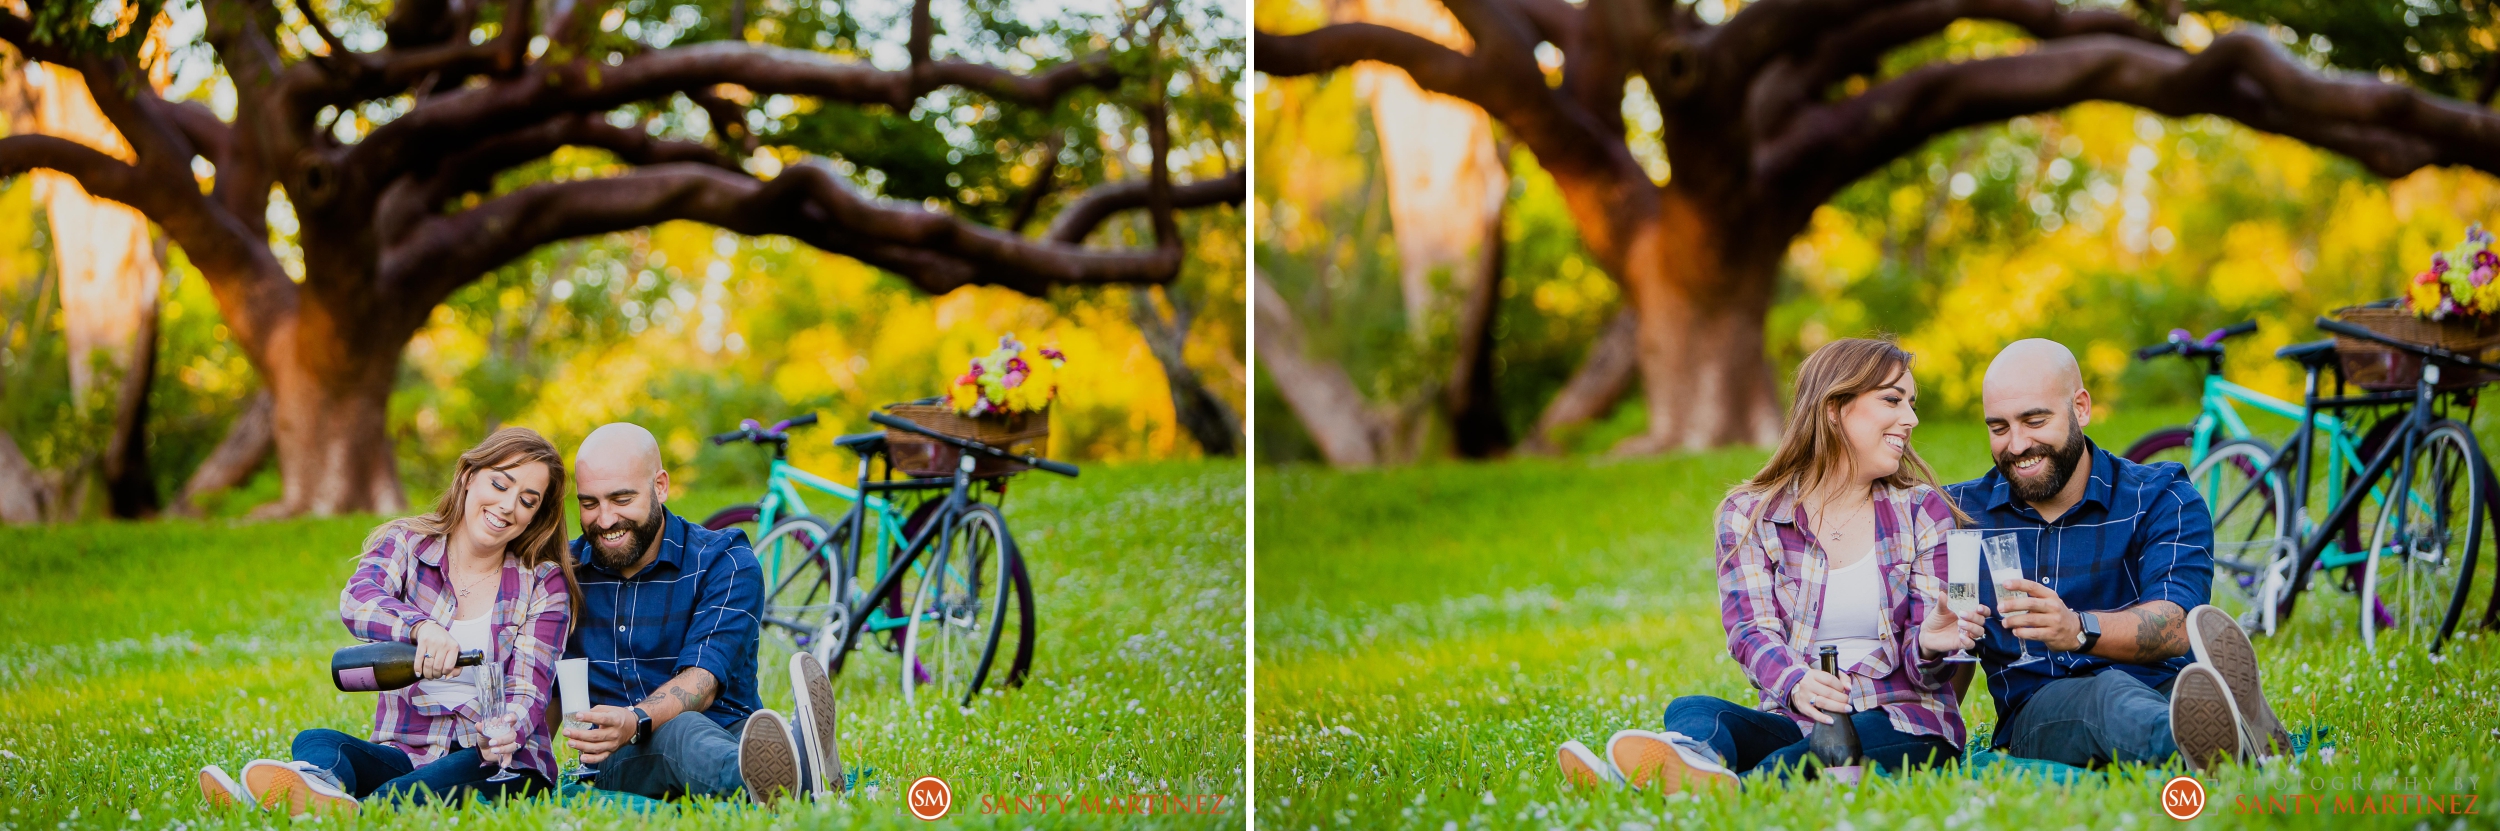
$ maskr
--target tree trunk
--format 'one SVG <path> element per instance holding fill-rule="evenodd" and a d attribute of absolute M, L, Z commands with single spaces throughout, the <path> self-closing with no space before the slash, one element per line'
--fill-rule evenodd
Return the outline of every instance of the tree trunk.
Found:
<path fill-rule="evenodd" d="M 1622 281 L 1638 318 L 1635 338 L 1648 421 L 1648 430 L 1617 445 L 1614 453 L 1631 454 L 1775 442 L 1782 426 L 1773 378 L 1763 352 L 1765 322 L 1786 237 L 1773 227 L 1728 228 L 1750 213 L 1703 203 L 1669 185 L 1657 219 L 1634 226 L 1626 243 Z"/>
<path fill-rule="evenodd" d="M 1286 401 L 1332 467 L 1367 466 L 1384 462 L 1396 432 L 1391 421 L 1376 413 L 1342 368 L 1307 356 L 1301 329 L 1289 306 L 1263 276 L 1254 272 L 1255 347 L 1262 369 L 1273 378 Z"/>
<path fill-rule="evenodd" d="M 241 485 L 267 458 L 273 446 L 274 400 L 268 390 L 264 388 L 254 392 L 248 405 L 230 426 L 224 438 L 188 480 L 168 510 L 178 516 L 196 516 L 201 513 L 196 500 L 212 493 Z"/>
<path fill-rule="evenodd" d="M 0 524 L 28 524 L 46 521 L 59 500 L 59 493 L 26 459 L 6 429 L 0 429 Z"/>
<path fill-rule="evenodd" d="M 111 513 L 120 519 L 150 518 L 162 507 L 147 452 L 146 425 L 157 361 L 159 323 L 154 296 L 149 298 L 133 339 L 130 361 L 120 381 L 112 433 L 103 455 L 100 471 L 107 491 Z"/>
<path fill-rule="evenodd" d="M 1238 456 L 1242 427 L 1240 417 L 1199 379 L 1198 374 L 1185 361 L 1186 336 L 1195 312 L 1168 288 L 1166 294 L 1173 306 L 1174 314 L 1168 321 L 1155 306 L 1152 288 L 1140 287 L 1132 290 L 1132 318 L 1165 374 L 1174 408 L 1175 421 L 1211 456 Z"/>
<path fill-rule="evenodd" d="M 1538 454 L 1560 453 L 1559 433 L 1600 418 L 1613 409 L 1632 385 L 1638 371 L 1638 315 L 1627 305 L 1614 315 L 1576 371 L 1545 408 L 1528 438 L 1521 445 L 1522 451 Z"/>
<path fill-rule="evenodd" d="M 1451 421 L 1454 447 L 1462 457 L 1479 459 L 1497 457 L 1509 450 L 1512 436 L 1502 412 L 1494 374 L 1494 333 L 1506 257 L 1506 243 L 1503 231 L 1503 202 L 1496 201 L 1492 212 L 1485 219 L 1474 280 L 1467 287 L 1458 314 L 1457 338 L 1450 382 L 1443 392 L 1443 404 Z"/>
<path fill-rule="evenodd" d="M 283 485 L 282 499 L 257 515 L 329 515 L 358 512 L 397 514 L 408 510 L 397 472 L 393 442 L 388 432 L 388 401 L 404 349 L 415 328 L 367 318 L 342 320 L 317 302 L 305 302 L 292 320 L 274 330 L 264 365 L 273 402 L 273 433 Z"/>

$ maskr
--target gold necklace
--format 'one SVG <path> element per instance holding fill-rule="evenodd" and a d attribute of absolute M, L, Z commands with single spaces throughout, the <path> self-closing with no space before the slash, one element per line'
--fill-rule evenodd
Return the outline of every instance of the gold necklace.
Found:
<path fill-rule="evenodd" d="M 1870 492 L 1865 502 L 1857 506 L 1848 517 L 1848 521 L 1831 525 L 1828 534 L 1818 533 L 1818 537 L 1829 537 L 1829 543 L 1823 546 L 1826 550 L 1840 546 L 1845 542 L 1848 535 L 1847 528 L 1871 509 L 1872 497 Z M 1824 510 L 1817 513 L 1828 516 L 1832 499 L 1828 498 L 1823 501 Z"/>

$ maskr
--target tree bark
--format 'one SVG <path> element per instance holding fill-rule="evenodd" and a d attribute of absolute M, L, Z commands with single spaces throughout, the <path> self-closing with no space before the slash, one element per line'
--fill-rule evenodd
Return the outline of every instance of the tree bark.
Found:
<path fill-rule="evenodd" d="M 1763 333 L 1778 264 L 1785 251 L 1786 234 L 1733 233 L 1714 219 L 1754 215 L 1722 205 L 1705 204 L 1670 184 L 1659 216 L 1632 229 L 1620 278 L 1638 318 L 1635 339 L 1648 427 L 1614 447 L 1617 454 L 1655 453 L 1673 449 L 1699 449 L 1734 444 L 1769 444 L 1777 439 L 1781 422 L 1772 375 L 1763 351 Z M 1780 245 L 1748 245 L 1748 240 L 1777 239 Z"/>
<path fill-rule="evenodd" d="M 1327 461 L 1335 467 L 1368 466 L 1383 462 L 1394 433 L 1393 423 L 1375 412 L 1347 374 L 1335 365 L 1309 358 L 1304 347 L 1303 333 L 1290 308 L 1265 277 L 1254 272 L 1253 286 L 1257 333 L 1255 346 L 1261 369 L 1268 373 Z"/>
<path fill-rule="evenodd" d="M 1131 316 L 1163 370 L 1172 399 L 1176 421 L 1209 456 L 1238 456 L 1242 427 L 1240 416 L 1200 380 L 1198 373 L 1185 362 L 1186 337 L 1195 311 L 1174 292 L 1165 291 L 1175 311 L 1168 321 L 1155 306 L 1152 288 L 1133 288 Z"/>
<path fill-rule="evenodd" d="M 242 413 L 238 415 L 219 444 L 191 475 L 168 510 L 177 516 L 198 516 L 201 512 L 197 501 L 209 494 L 239 486 L 266 461 L 273 447 L 274 400 L 267 388 L 255 390 Z"/>
<path fill-rule="evenodd" d="M 1467 285 L 1458 313 L 1457 339 L 1450 379 L 1443 392 L 1443 406 L 1451 422 L 1454 448 L 1462 457 L 1478 459 L 1497 457 L 1508 451 L 1513 439 L 1501 408 L 1494 368 L 1494 332 L 1505 273 L 1506 242 L 1503 230 L 1505 200 L 1495 200 L 1490 214 L 1484 218 L 1473 280 Z"/>
<path fill-rule="evenodd" d="M 0 429 L 0 524 L 30 524 L 47 520 L 59 499 L 58 491 L 30 464 L 6 429 Z"/>
<path fill-rule="evenodd" d="M 393 441 L 388 432 L 388 401 L 402 354 L 416 327 L 345 318 L 315 303 L 306 303 L 276 337 L 264 366 L 273 402 L 272 423 L 283 486 L 281 501 L 269 510 L 274 514 L 323 516 L 354 512 L 397 514 L 408 507 L 398 476 Z M 364 335 L 365 326 L 384 331 Z"/>

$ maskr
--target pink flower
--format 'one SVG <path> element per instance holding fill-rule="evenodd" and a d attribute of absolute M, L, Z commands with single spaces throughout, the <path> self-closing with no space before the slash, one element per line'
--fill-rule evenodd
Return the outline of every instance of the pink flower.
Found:
<path fill-rule="evenodd" d="M 1003 380 L 1004 385 L 1009 388 L 1019 387 L 1028 376 L 1026 372 L 1020 369 L 1012 369 L 1004 375 Z"/>
<path fill-rule="evenodd" d="M 2470 283 L 2476 287 L 2480 287 L 2490 282 L 2494 275 L 2494 268 L 2490 266 L 2482 266 L 2475 269 L 2469 277 Z"/>
<path fill-rule="evenodd" d="M 1047 347 L 1043 347 L 1039 349 L 1039 354 L 1046 359 L 1055 360 L 1064 360 L 1064 354 L 1055 349 Z"/>
<path fill-rule="evenodd" d="M 1029 372 L 1030 366 L 1020 357 L 1014 357 L 1009 359 L 1003 370 L 1008 373 L 1022 373 Z"/>
<path fill-rule="evenodd" d="M 2500 267 L 2500 256 L 2487 249 L 2475 252 L 2473 259 L 2475 265 L 2480 268 Z"/>

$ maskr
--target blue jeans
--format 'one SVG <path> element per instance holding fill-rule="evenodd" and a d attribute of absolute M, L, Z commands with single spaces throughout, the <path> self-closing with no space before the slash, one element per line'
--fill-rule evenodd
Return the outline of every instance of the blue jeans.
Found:
<path fill-rule="evenodd" d="M 399 801 L 422 805 L 429 801 L 454 802 L 465 794 L 474 794 L 485 801 L 547 790 L 549 780 L 535 772 L 515 769 L 521 778 L 499 782 L 485 782 L 498 770 L 474 748 L 457 750 L 421 767 L 414 766 L 406 753 L 396 748 L 360 739 L 336 730 L 314 729 L 300 732 L 291 745 L 293 759 L 312 763 L 333 775 L 350 795 L 370 802 Z"/>
<path fill-rule="evenodd" d="M 725 728 L 699 712 L 687 712 L 656 727 L 645 741 L 620 747 L 596 765 L 595 786 L 601 789 L 626 792 L 656 799 L 669 799 L 685 796 L 728 797 L 743 790 L 738 737 L 746 723 L 744 719 Z"/>
<path fill-rule="evenodd" d="M 1701 741 L 1716 750 L 1732 771 L 1749 775 L 1770 774 L 1786 780 L 1794 772 L 1807 771 L 1808 751 L 1804 733 L 1788 717 L 1708 696 L 1683 696 L 1669 703 L 1664 716 L 1664 729 Z M 1883 771 L 1896 772 L 1916 766 L 1959 760 L 1961 750 L 1942 737 L 1910 735 L 1895 729 L 1885 712 L 1874 710 L 1852 714 L 1852 723 L 1859 736 L 1862 756 Z"/>
<path fill-rule="evenodd" d="M 2112 763 L 2165 764 L 2177 751 L 2170 723 L 2168 689 L 2150 687 L 2128 672 L 2105 670 L 2089 677 L 2055 679 L 2038 688 L 1998 730 L 1996 744 L 2015 756 L 2053 761 L 2080 767 L 2096 767 Z"/>

